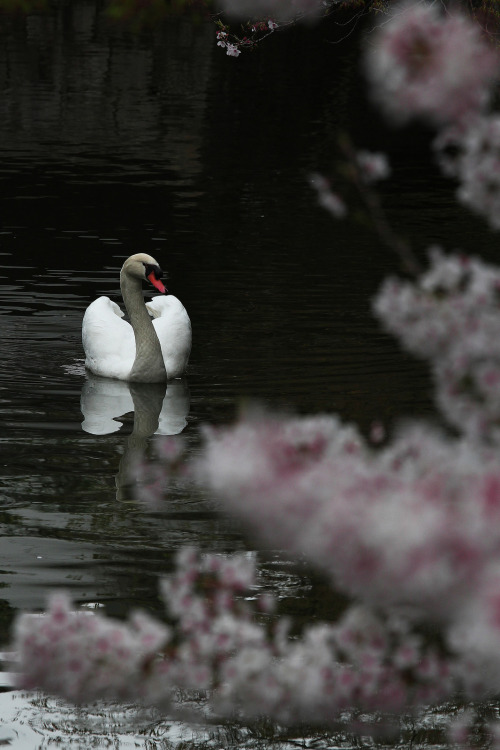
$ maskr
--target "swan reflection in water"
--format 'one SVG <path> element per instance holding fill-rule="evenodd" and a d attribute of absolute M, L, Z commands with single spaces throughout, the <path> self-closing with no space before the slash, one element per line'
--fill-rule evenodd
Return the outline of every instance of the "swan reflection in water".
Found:
<path fill-rule="evenodd" d="M 86 432 L 95 435 L 111 434 L 120 430 L 123 424 L 119 419 L 132 412 L 134 416 L 132 433 L 128 436 L 116 479 L 117 499 L 123 499 L 129 494 L 124 491 L 133 484 L 131 476 L 134 463 L 141 460 L 146 451 L 148 438 L 154 435 L 172 436 L 180 434 L 186 426 L 190 405 L 189 387 L 185 378 L 161 383 L 142 383 L 122 381 L 99 377 L 87 372 L 87 378 L 83 386 L 81 396 L 81 411 L 83 415 L 82 429 Z"/>

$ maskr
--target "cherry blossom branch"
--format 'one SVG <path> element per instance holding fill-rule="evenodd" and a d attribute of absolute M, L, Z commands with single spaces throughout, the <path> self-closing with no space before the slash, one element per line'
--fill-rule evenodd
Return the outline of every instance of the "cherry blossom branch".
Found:
<path fill-rule="evenodd" d="M 300 637 L 290 638 L 288 621 L 255 621 L 251 605 L 240 596 L 255 584 L 253 565 L 245 555 L 227 559 L 186 549 L 178 555 L 176 573 L 163 583 L 163 593 L 173 625 L 167 627 L 138 612 L 124 624 L 102 616 L 74 610 L 68 599 L 60 594 L 52 598 L 48 612 L 40 618 L 25 614 L 16 624 L 16 644 L 21 656 L 19 685 L 25 688 L 40 687 L 77 702 L 103 699 L 140 700 L 175 709 L 175 690 L 207 691 L 211 719 L 225 717 L 249 722 L 264 715 L 284 724 L 317 723 L 323 725 L 338 724 L 340 712 L 346 709 L 378 710 L 390 713 L 412 710 L 420 704 L 444 700 L 461 684 L 452 659 L 439 657 L 435 647 L 411 632 L 403 617 L 384 620 L 365 607 L 351 606 L 335 625 L 308 625 Z M 269 612 L 269 601 L 261 596 L 255 600 L 257 608 Z"/>
<path fill-rule="evenodd" d="M 399 259 L 405 271 L 413 276 L 417 276 L 422 272 L 422 268 L 409 243 L 401 238 L 393 229 L 382 206 L 381 200 L 378 194 L 371 186 L 374 181 L 387 178 L 389 171 L 389 166 L 385 157 L 380 154 L 370 154 L 366 152 L 360 152 L 356 153 L 349 139 L 345 136 L 340 141 L 340 147 L 347 160 L 350 181 L 355 187 L 367 211 L 371 225 L 378 236 L 385 245 L 394 252 Z"/>
<path fill-rule="evenodd" d="M 244 50 L 253 49 L 276 30 L 282 30 L 295 24 L 328 16 L 341 5 L 340 0 L 295 0 L 289 3 L 284 3 L 276 0 L 223 0 L 224 11 L 212 16 L 217 26 L 217 46 L 226 50 L 226 54 L 235 58 Z M 234 18 L 251 18 L 241 24 L 242 34 L 235 32 L 230 21 Z M 350 4 L 353 0 L 346 0 L 342 5 Z"/>
<path fill-rule="evenodd" d="M 338 173 L 344 178 L 349 188 L 354 187 L 364 207 L 371 227 L 383 243 L 396 254 L 405 272 L 415 277 L 423 270 L 409 243 L 403 240 L 393 229 L 384 210 L 379 195 L 372 187 L 373 183 L 387 178 L 390 173 L 389 162 L 384 154 L 364 151 L 357 152 L 346 135 L 339 139 L 339 148 L 345 160 L 338 169 Z M 337 219 L 344 219 L 349 213 L 345 199 L 331 189 L 332 181 L 319 174 L 312 174 L 309 179 L 311 186 L 316 190 L 319 204 Z"/>

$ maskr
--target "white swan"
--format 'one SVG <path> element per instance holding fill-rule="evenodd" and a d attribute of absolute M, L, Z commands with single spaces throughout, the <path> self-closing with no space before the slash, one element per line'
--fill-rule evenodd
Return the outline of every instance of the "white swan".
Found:
<path fill-rule="evenodd" d="M 147 280 L 159 291 L 165 294 L 166 290 L 161 280 L 162 272 L 155 258 L 143 253 L 139 253 L 129 257 L 123 264 L 120 274 L 120 285 L 123 299 L 131 324 L 122 319 L 124 314 L 117 305 L 107 297 L 100 297 L 90 304 L 85 313 L 82 325 L 82 340 L 86 357 L 85 366 L 96 375 L 134 382 L 160 382 L 179 377 L 185 372 L 191 348 L 191 324 L 185 308 L 179 300 L 172 295 L 157 297 L 145 305 L 142 293 L 142 281 Z"/>

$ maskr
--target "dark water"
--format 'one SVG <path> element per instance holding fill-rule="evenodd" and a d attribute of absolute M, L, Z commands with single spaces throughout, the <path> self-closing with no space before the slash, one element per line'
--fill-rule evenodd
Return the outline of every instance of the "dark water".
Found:
<path fill-rule="evenodd" d="M 140 250 L 152 254 L 169 273 L 168 288 L 184 302 L 192 320 L 194 340 L 187 381 L 168 388 L 163 413 L 169 432 L 182 430 L 190 450 L 197 450 L 199 424 L 232 420 L 246 398 L 302 413 L 334 410 L 367 428 L 376 417 L 390 424 L 401 415 L 432 413 L 429 380 L 424 368 L 399 352 L 397 345 L 381 333 L 370 315 L 369 301 L 384 275 L 398 266 L 367 228 L 333 222 L 316 204 L 305 177 L 312 171 L 330 171 L 338 133 L 348 131 L 363 146 L 380 148 L 379 138 L 392 148 L 396 173 L 385 191 L 385 202 L 400 231 L 416 236 L 419 251 L 433 240 L 488 253 L 494 245 L 476 222 L 455 208 L 450 187 L 422 162 L 421 147 L 384 131 L 364 102 L 358 76 L 358 32 L 339 42 L 346 29 L 330 25 L 275 36 L 257 51 L 233 61 L 215 47 L 213 26 L 180 21 L 138 35 L 105 23 L 98 2 L 66 3 L 52 14 L 0 22 L 0 338 L 0 444 L 0 633 L 6 643 L 11 619 L 18 609 L 41 608 L 52 587 L 65 587 L 78 601 L 122 616 L 134 605 L 156 610 L 157 576 L 170 569 L 173 552 L 187 543 L 222 552 L 252 548 L 241 528 L 216 512 L 210 500 L 174 489 L 163 509 L 152 511 L 135 501 L 123 479 L 132 443 L 147 452 L 152 442 L 134 429 L 134 407 L 147 421 L 150 405 L 164 394 L 138 397 L 127 385 L 90 380 L 84 370 L 80 334 L 82 314 L 95 295 L 106 294 L 119 302 L 118 271 L 125 257 Z M 276 557 L 262 563 L 265 577 L 278 580 L 286 597 L 304 597 L 304 580 Z M 41 747 L 49 729 L 38 726 L 24 747 Z"/>

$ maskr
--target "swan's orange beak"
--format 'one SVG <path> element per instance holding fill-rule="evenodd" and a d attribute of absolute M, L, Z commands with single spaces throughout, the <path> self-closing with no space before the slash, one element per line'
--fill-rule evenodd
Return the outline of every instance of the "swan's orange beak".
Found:
<path fill-rule="evenodd" d="M 160 280 L 156 278 L 154 272 L 151 272 L 147 277 L 147 278 L 152 285 L 159 291 L 163 294 L 167 292 L 166 288 Z"/>

